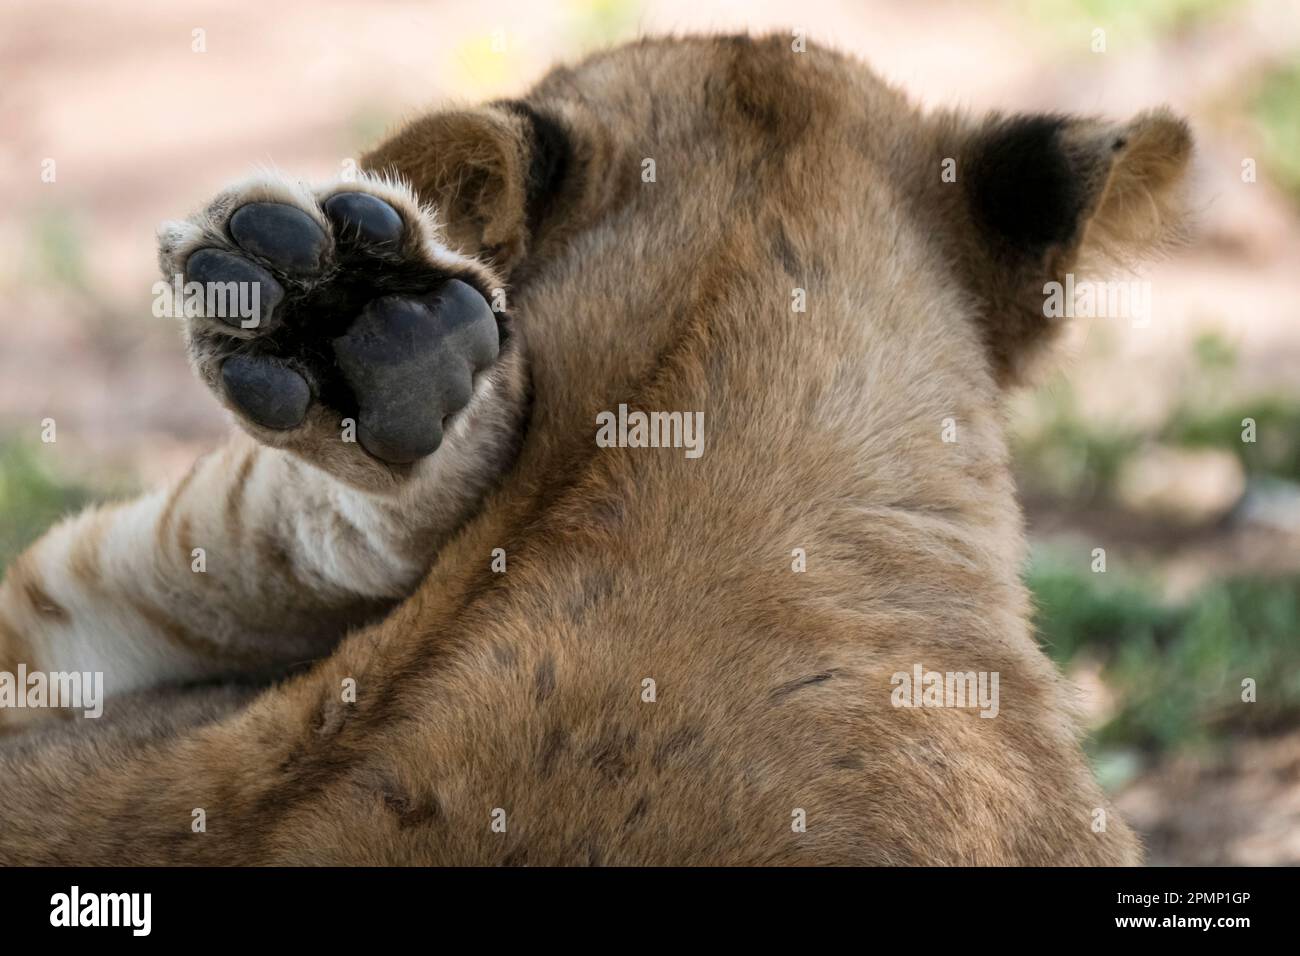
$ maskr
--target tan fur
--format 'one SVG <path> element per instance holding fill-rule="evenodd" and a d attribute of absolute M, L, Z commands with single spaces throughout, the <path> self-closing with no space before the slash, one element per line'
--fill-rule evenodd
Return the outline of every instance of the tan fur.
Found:
<path fill-rule="evenodd" d="M 1126 264 L 1164 240 L 1189 142 L 1181 122 L 1153 113 L 1126 127 L 1126 148 L 1072 125 L 1061 138 L 1088 187 L 1078 241 L 1029 261 L 994 255 L 938 162 L 951 154 L 963 170 L 987 125 L 948 115 L 925 117 L 859 63 L 817 47 L 799 55 L 782 36 L 642 41 L 550 73 L 524 102 L 564 128 L 571 154 L 544 215 L 527 210 L 534 133 L 507 103 L 415 121 L 366 158 L 374 183 L 408 215 L 422 215 L 401 180 L 446 221 L 446 243 L 506 289 L 520 339 L 504 361 L 512 384 L 481 399 L 505 423 L 520 405 L 525 361 L 532 408 L 519 457 L 458 514 L 432 517 L 414 538 L 391 532 L 393 549 L 433 561 L 422 581 L 390 578 L 401 601 L 380 622 L 353 632 L 316 666 L 254 697 L 159 709 L 157 721 L 107 720 L 0 754 L 0 860 L 6 863 L 1059 864 L 1137 862 L 1137 840 L 1107 805 L 1080 752 L 1069 690 L 1033 641 L 1019 568 L 1025 551 L 1003 434 L 1002 391 L 1050 332 L 1033 297 L 1042 282 L 1105 246 Z M 254 454 L 244 445 L 197 472 L 151 513 L 159 537 L 114 549 L 115 527 L 94 558 L 49 538 L 8 582 L 0 618 L 34 636 L 38 609 L 17 607 L 35 585 L 78 615 L 83 597 L 58 569 L 102 567 L 107 603 L 139 586 L 139 576 L 112 577 L 115 563 L 143 567 L 209 525 L 255 573 L 208 573 L 201 592 L 183 576 L 154 578 L 158 613 L 242 622 L 214 638 L 282 660 L 310 615 L 322 639 L 340 634 L 352 613 L 305 564 L 347 511 L 327 505 L 339 493 L 377 496 L 409 515 L 443 492 L 413 476 L 382 471 L 324 436 L 336 423 L 322 419 Z M 694 461 L 677 449 L 596 447 L 595 414 L 618 407 L 705 412 L 707 450 Z M 919 664 L 930 670 L 999 672 L 1001 712 L 893 707 L 890 676 Z M 230 205 L 267 192 L 310 206 L 327 193 L 284 184 L 233 190 L 191 224 L 164 233 L 164 260 L 213 237 Z M 420 467 L 458 455 L 487 460 L 455 443 Z M 807 290 L 807 312 L 791 311 L 793 289 Z M 791 571 L 793 549 L 807 551 L 807 572 Z M 490 570 L 495 548 L 507 552 L 507 573 Z M 656 160 L 657 182 L 640 180 L 645 157 Z M 208 831 L 191 832 L 192 810 L 202 807 Z M 944 419 L 956 421 L 958 441 L 941 442 Z M 170 677 L 216 668 L 174 664 Z"/>

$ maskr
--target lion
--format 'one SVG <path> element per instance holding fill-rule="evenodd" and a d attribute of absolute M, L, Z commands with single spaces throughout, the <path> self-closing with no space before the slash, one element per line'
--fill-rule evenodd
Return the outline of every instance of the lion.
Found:
<path fill-rule="evenodd" d="M 1159 108 L 1124 123 L 1059 115 L 924 113 L 854 58 L 780 35 L 643 39 L 552 70 L 522 98 L 435 112 L 410 122 L 363 157 L 359 174 L 317 187 L 271 172 L 232 186 L 190 219 L 159 229 L 163 280 L 256 293 L 256 316 L 226 315 L 209 300 L 184 319 L 192 367 L 241 428 L 176 484 L 127 503 L 91 509 L 52 529 L 9 569 L 0 597 L 0 672 L 103 674 L 106 720 L 39 708 L 0 709 L 0 862 L 8 864 L 857 864 L 1137 864 L 1140 844 L 1107 803 L 1084 758 L 1070 688 L 1036 644 L 1021 568 L 1026 546 L 1004 439 L 1005 402 L 1063 325 L 1043 315 L 1043 286 L 1075 272 L 1136 264 L 1180 239 L 1192 140 L 1186 122 Z"/>

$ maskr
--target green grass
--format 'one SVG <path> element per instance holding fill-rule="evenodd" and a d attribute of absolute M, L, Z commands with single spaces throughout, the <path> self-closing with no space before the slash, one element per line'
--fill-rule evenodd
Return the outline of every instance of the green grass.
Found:
<path fill-rule="evenodd" d="M 40 449 L 25 445 L 0 442 L 0 570 L 53 523 L 62 517 L 79 509 L 93 498 L 89 490 L 55 477 L 42 461 Z"/>
<path fill-rule="evenodd" d="M 1102 678 L 1119 701 L 1117 710 L 1095 734 L 1094 746 L 1160 751 L 1208 742 L 1229 732 L 1260 732 L 1300 721 L 1300 669 L 1295 666 L 1300 635 L 1300 577 L 1230 579 L 1212 583 L 1184 603 L 1170 606 L 1156 598 L 1149 582 L 1140 577 L 1116 578 L 1115 573 L 1093 574 L 1086 568 L 1069 568 L 1052 558 L 1037 554 L 1026 575 L 1037 602 L 1036 622 L 1040 640 L 1049 654 L 1065 667 L 1082 655 L 1102 663 Z M 1242 703 L 1242 679 L 1256 680 L 1257 702 Z"/>
<path fill-rule="evenodd" d="M 1123 464 L 1142 444 L 1144 436 L 1136 431 L 1112 427 L 1100 428 L 1080 415 L 1073 391 L 1065 381 L 1042 391 L 1036 397 L 1041 426 L 1026 434 L 1019 432 L 1012 438 L 1017 467 L 1030 491 L 1049 494 L 1081 504 L 1109 498 Z"/>
<path fill-rule="evenodd" d="M 1079 28 L 1101 28 L 1107 31 L 1108 44 L 1122 40 L 1126 45 L 1173 33 L 1209 20 L 1237 5 L 1239 0 L 1086 0 L 1013 0 L 1006 5 L 1013 16 L 1033 18 L 1045 30 L 1060 36 L 1067 36 Z"/>
<path fill-rule="evenodd" d="M 1264 394 L 1227 402 L 1217 397 L 1232 390 L 1238 378 L 1238 349 L 1217 332 L 1204 332 L 1191 343 L 1191 358 L 1197 387 L 1184 392 L 1163 424 L 1144 430 L 1088 419 L 1081 413 L 1073 390 L 1064 378 L 1035 395 L 1030 427 L 1017 431 L 1012 438 L 1017 467 L 1027 491 L 1052 495 L 1081 505 L 1112 501 L 1115 483 L 1127 459 L 1148 443 L 1229 452 L 1238 458 L 1248 476 L 1300 482 L 1300 397 L 1289 394 Z M 1243 442 L 1243 419 L 1255 421 L 1255 442 Z"/>
<path fill-rule="evenodd" d="M 1259 131 L 1264 153 L 1261 164 L 1260 174 L 1269 178 L 1288 191 L 1295 200 L 1300 201 L 1300 122 L 1296 121 L 1300 113 L 1300 64 L 1291 63 L 1264 73 L 1247 105 L 1247 111 Z"/>
<path fill-rule="evenodd" d="M 644 3 L 640 0 L 569 0 L 567 7 L 572 17 L 571 26 L 571 40 L 577 49 L 588 50 L 604 47 L 634 37 L 641 19 Z"/>
<path fill-rule="evenodd" d="M 89 286 L 84 239 L 80 225 L 72 214 L 63 208 L 51 206 L 42 210 L 31 222 L 28 242 L 29 266 L 33 274 L 43 282 L 76 292 L 84 292 Z"/>
<path fill-rule="evenodd" d="M 1222 408 L 1198 409 L 1184 406 L 1177 411 L 1164 428 L 1162 438 L 1166 441 L 1188 447 L 1211 447 L 1230 451 L 1238 457 L 1249 474 L 1262 475 L 1300 482 L 1300 402 L 1275 395 Z M 1255 420 L 1255 442 L 1242 442 L 1243 420 L 1248 418 Z"/>

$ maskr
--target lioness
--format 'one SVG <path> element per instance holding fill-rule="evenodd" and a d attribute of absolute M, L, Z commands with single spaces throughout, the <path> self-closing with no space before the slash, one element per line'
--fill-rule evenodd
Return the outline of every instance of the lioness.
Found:
<path fill-rule="evenodd" d="M 258 293 L 256 322 L 206 311 L 185 320 L 193 367 L 244 430 L 170 488 L 60 524 L 10 568 L 0 598 L 0 672 L 104 674 L 107 720 L 31 721 L 40 709 L 9 707 L 0 774 L 0 863 L 859 864 L 1107 864 L 1139 861 L 1136 838 L 1109 809 L 1080 752 L 1066 686 L 1034 642 L 1020 569 L 1024 545 L 1003 432 L 1004 397 L 1060 324 L 1043 316 L 1043 285 L 1105 257 L 1128 264 L 1175 238 L 1191 139 L 1184 122 L 1158 110 L 1121 125 L 1070 117 L 925 115 L 853 58 L 777 35 L 642 40 L 550 72 L 525 98 L 423 116 L 364 156 L 361 176 L 316 188 L 268 175 L 232 187 L 190 220 L 160 230 L 163 279 Z"/>

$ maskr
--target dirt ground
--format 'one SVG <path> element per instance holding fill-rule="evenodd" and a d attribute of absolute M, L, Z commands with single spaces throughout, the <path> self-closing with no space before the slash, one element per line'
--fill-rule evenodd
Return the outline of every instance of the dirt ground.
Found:
<path fill-rule="evenodd" d="M 1181 755 L 1163 762 L 1126 788 L 1115 801 L 1126 820 L 1144 836 L 1148 865 L 1294 865 L 1300 862 L 1300 732 L 1292 732 L 1272 738 L 1244 740 L 1214 756 Z"/>

